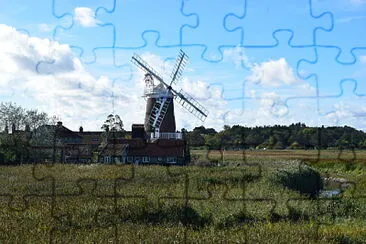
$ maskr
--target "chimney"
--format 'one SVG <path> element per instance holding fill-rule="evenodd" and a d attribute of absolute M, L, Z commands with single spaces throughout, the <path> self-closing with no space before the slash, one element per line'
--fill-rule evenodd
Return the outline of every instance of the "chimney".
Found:
<path fill-rule="evenodd" d="M 82 133 L 83 131 L 83 127 L 81 125 L 79 128 L 79 132 Z"/>
<path fill-rule="evenodd" d="M 58 121 L 57 124 L 58 127 L 61 127 L 62 126 L 62 122 L 60 121 Z"/>

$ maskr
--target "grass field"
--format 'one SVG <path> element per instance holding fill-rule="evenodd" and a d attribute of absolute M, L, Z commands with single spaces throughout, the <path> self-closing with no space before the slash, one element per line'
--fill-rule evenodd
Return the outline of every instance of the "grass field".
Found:
<path fill-rule="evenodd" d="M 190 242 L 207 243 L 218 242 L 235 243 L 366 243 L 366 151 L 297 151 L 288 150 L 244 151 L 197 151 L 192 151 L 192 165 L 185 167 L 179 167 L 120 165 L 34 165 L 2 166 L 0 172 L 0 237 L 1 243 L 69 243 L 143 242 L 152 243 Z M 310 188 L 319 186 L 317 174 L 327 179 L 321 182 L 326 190 L 342 189 L 342 193 L 331 197 L 319 195 L 310 197 L 302 190 L 304 186 Z"/>

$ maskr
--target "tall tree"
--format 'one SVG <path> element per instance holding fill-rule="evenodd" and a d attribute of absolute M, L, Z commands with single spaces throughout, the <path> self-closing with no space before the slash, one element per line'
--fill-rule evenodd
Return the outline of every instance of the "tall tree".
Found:
<path fill-rule="evenodd" d="M 119 115 L 117 115 L 109 114 L 106 120 L 100 128 L 107 132 L 115 132 L 124 131 L 123 127 L 123 123 Z"/>

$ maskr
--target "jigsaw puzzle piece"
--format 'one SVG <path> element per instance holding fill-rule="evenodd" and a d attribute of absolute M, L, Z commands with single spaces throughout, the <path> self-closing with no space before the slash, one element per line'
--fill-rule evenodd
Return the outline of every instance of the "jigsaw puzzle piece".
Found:
<path fill-rule="evenodd" d="M 142 36 L 146 33 L 152 33 L 156 34 L 156 41 L 159 46 L 180 46 L 182 36 L 181 27 L 190 24 L 189 20 L 181 14 L 183 6 L 182 0 L 174 0 L 168 2 L 159 0 L 157 1 L 115 1 L 114 10 L 107 14 L 101 10 L 97 12 L 98 19 L 109 25 L 114 25 L 113 47 L 132 48 L 141 48 L 147 45 Z M 134 21 L 133 27 L 129 24 Z"/>
<path fill-rule="evenodd" d="M 226 26 L 225 23 L 226 16 L 230 13 L 238 9 L 241 10 L 245 8 L 245 1 L 231 0 L 224 3 L 220 1 L 199 1 L 184 0 L 183 3 L 182 14 L 185 16 L 196 16 L 196 25 L 187 25 L 183 26 L 182 31 L 181 44 L 184 46 L 199 46 L 205 49 L 201 53 L 201 58 L 206 61 L 213 62 L 220 62 L 223 58 L 222 52 L 224 47 L 234 47 L 242 44 L 243 36 L 241 32 L 237 32 L 229 31 Z"/>
<path fill-rule="evenodd" d="M 360 104 L 365 104 L 366 100 L 366 93 L 358 93 L 358 87 L 359 81 L 351 79 L 344 79 L 339 82 L 338 86 L 340 91 L 338 94 L 326 96 L 321 97 L 320 105 L 321 107 L 320 113 L 326 118 L 332 121 L 336 125 L 341 126 L 345 124 L 351 126 L 358 122 L 358 126 L 364 127 L 366 125 L 360 121 L 359 122 L 359 118 L 366 116 L 364 108 L 360 107 Z"/>
<path fill-rule="evenodd" d="M 99 10 L 103 10 L 109 13 L 114 11 L 114 4 L 111 0 L 109 8 L 99 4 L 106 4 L 102 1 L 95 1 L 96 3 L 90 3 L 90 1 L 82 1 L 79 3 L 71 2 L 65 3 L 61 1 L 53 0 L 53 4 L 52 7 L 54 12 L 54 16 L 59 19 L 62 19 L 66 16 L 71 18 L 71 24 L 65 27 L 61 25 L 55 26 L 53 33 L 53 40 L 63 43 L 67 43 L 77 56 L 85 63 L 95 63 L 97 58 L 95 52 L 96 50 L 106 48 L 112 48 L 114 45 L 113 37 L 114 33 L 114 26 L 111 24 L 103 24 L 98 18 L 97 13 Z M 70 12 L 63 12 L 65 11 L 72 11 Z"/>
<path fill-rule="evenodd" d="M 110 0 L 106 1 L 98 0 L 80 0 L 72 1 L 52 0 L 52 12 L 54 16 L 58 18 L 62 18 L 68 16 L 72 17 L 75 22 L 80 22 L 86 25 L 91 25 L 95 24 L 92 18 L 94 13 L 99 10 L 102 9 L 105 11 L 109 12 L 114 10 L 116 0 Z"/>
<path fill-rule="evenodd" d="M 114 200 L 114 208 L 101 211 L 99 217 L 99 221 L 102 225 L 112 223 L 118 226 L 118 233 L 125 233 L 118 235 L 118 242 L 125 242 L 133 240 L 146 241 L 146 235 L 141 235 L 139 230 L 143 228 L 145 233 L 153 230 L 158 231 L 159 235 L 153 234 L 151 238 L 159 237 L 160 240 L 175 240 L 179 239 L 183 240 L 183 232 L 184 228 L 181 224 L 183 210 L 178 205 L 164 206 L 160 204 L 164 202 L 160 200 L 167 198 L 180 198 L 180 203 L 184 202 L 185 182 L 185 168 L 174 168 L 158 166 L 139 166 L 135 165 L 134 177 L 129 179 L 121 177 L 115 180 L 114 193 L 108 196 Z M 151 227 L 157 224 L 164 226 L 164 232 L 160 232 L 160 228 Z M 124 165 L 119 169 L 122 170 L 130 166 Z"/>
<path fill-rule="evenodd" d="M 25 0 L 14 0 L 11 4 L 2 2 L 1 14 L 0 19 L 0 23 L 13 27 L 17 29 L 17 31 L 21 32 L 30 36 L 36 36 L 42 38 L 50 38 L 52 33 L 53 25 L 48 23 L 52 23 L 53 17 L 51 13 L 51 5 L 49 0 L 40 0 L 35 4 Z"/>
<path fill-rule="evenodd" d="M 324 235 L 324 231 L 335 226 L 338 226 L 337 220 L 340 218 L 349 218 L 354 220 L 362 216 L 363 207 L 365 203 L 365 197 L 359 197 L 353 198 L 340 196 L 338 197 L 331 197 L 325 198 L 323 197 L 314 199 L 296 198 L 289 199 L 287 202 L 288 212 L 288 220 L 295 222 L 309 222 L 313 223 L 314 235 L 315 240 L 321 240 Z"/>
<path fill-rule="evenodd" d="M 0 220 L 2 224 L 0 227 L 0 241 L 6 244 L 10 240 L 21 242 L 41 242 L 47 239 L 50 231 L 50 227 L 52 224 L 51 212 L 52 206 L 52 199 L 51 194 L 47 196 L 25 193 L 21 196 L 17 196 L 15 191 L 11 194 L 4 194 L 0 193 Z M 27 188 L 34 191 L 31 186 Z"/>
<path fill-rule="evenodd" d="M 303 0 L 294 2 L 287 0 L 282 0 L 274 2 L 269 0 L 262 1 L 246 0 L 245 11 L 238 13 L 232 13 L 227 16 L 226 20 L 226 24 L 229 30 L 242 30 L 244 34 L 243 45 L 246 47 L 264 47 L 277 46 L 279 41 L 275 41 L 274 33 L 280 31 L 285 31 L 291 33 L 288 43 L 292 46 L 310 46 L 315 44 L 315 38 L 314 34 L 316 30 L 319 30 L 328 32 L 332 30 L 333 19 L 331 12 L 323 12 L 317 15 L 313 14 L 312 0 Z M 295 21 L 301 18 L 302 21 Z"/>
<path fill-rule="evenodd" d="M 362 94 L 366 93 L 366 85 L 363 67 L 365 62 L 364 57 L 365 52 L 357 51 L 358 56 L 354 63 L 342 63 L 336 60 L 338 48 L 334 47 L 316 47 L 316 59 L 303 59 L 299 61 L 298 66 L 299 71 L 301 71 L 300 75 L 303 79 L 307 80 L 311 78 L 313 79 L 317 79 L 318 92 L 318 96 L 323 97 L 339 94 L 339 84 L 341 80 L 350 79 L 357 80 L 357 93 Z M 327 72 L 326 69 L 332 70 L 332 72 Z"/>
<path fill-rule="evenodd" d="M 117 226 L 111 221 L 101 221 L 102 213 L 109 212 L 113 212 L 115 206 L 114 195 L 108 195 L 109 193 L 102 191 L 97 184 L 98 183 L 96 179 L 86 179 L 78 179 L 76 183 L 78 189 L 75 191 L 67 193 L 62 193 L 54 195 L 55 206 L 52 212 L 55 224 L 50 232 L 50 238 L 51 242 L 58 243 L 60 240 L 62 243 L 70 241 L 84 241 L 88 240 L 93 241 L 99 240 L 116 242 L 117 234 Z"/>
<path fill-rule="evenodd" d="M 366 22 L 364 14 L 366 10 L 366 5 L 364 1 L 347 1 L 337 0 L 335 1 L 326 0 L 322 1 L 313 1 L 313 8 L 315 14 L 325 11 L 331 11 L 334 17 L 334 25 L 332 29 L 329 33 L 322 32 L 316 33 L 316 42 L 318 46 L 335 47 L 337 48 L 336 61 L 340 63 L 354 63 L 358 58 L 355 53 L 355 51 L 366 49 L 366 37 L 364 33 Z"/>
<path fill-rule="evenodd" d="M 297 69 L 297 63 L 304 58 L 315 58 L 316 54 L 314 47 L 295 47 L 289 46 L 286 40 L 289 36 L 288 33 L 277 32 L 273 35 L 279 44 L 275 47 L 267 48 L 265 53 L 262 48 L 251 47 L 243 49 L 246 69 L 243 75 L 246 78 L 240 80 L 241 84 L 238 84 L 237 89 L 231 89 L 234 91 L 225 90 L 223 95 L 225 99 L 232 108 L 226 116 L 238 117 L 239 120 L 244 117 L 245 112 L 250 111 L 256 113 L 263 112 L 259 116 L 252 116 L 259 119 L 263 116 L 268 116 L 280 118 L 298 110 L 289 107 L 289 100 L 304 98 L 303 99 L 316 97 L 316 83 L 303 80 L 299 74 L 303 71 Z M 290 53 L 285 59 L 282 53 Z M 299 107 L 301 103 L 290 103 Z"/>
<path fill-rule="evenodd" d="M 89 94 L 90 99 L 98 99 L 103 105 L 103 110 L 98 114 L 95 113 L 96 117 L 105 118 L 106 110 L 115 115 L 115 107 L 124 107 L 128 105 L 124 102 L 133 97 L 131 90 L 130 92 L 131 81 L 133 77 L 132 67 L 129 63 L 125 63 L 118 65 L 114 62 L 115 49 L 109 48 L 96 50 L 95 53 L 98 58 L 95 62 L 83 66 L 92 77 L 96 77 L 94 82 L 88 86 L 86 82 L 81 82 L 79 89 L 84 90 Z M 124 118 L 125 123 L 129 121 Z M 101 125 L 98 125 L 99 128 Z"/>

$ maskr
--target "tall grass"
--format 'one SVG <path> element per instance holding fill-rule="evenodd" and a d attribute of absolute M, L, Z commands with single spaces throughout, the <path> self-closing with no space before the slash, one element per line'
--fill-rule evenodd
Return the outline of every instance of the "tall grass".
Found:
<path fill-rule="evenodd" d="M 89 243 L 96 242 L 157 242 L 161 243 L 184 242 L 200 242 L 307 243 L 338 243 L 343 241 L 356 242 L 363 240 L 366 229 L 365 198 L 353 196 L 363 196 L 366 181 L 357 181 L 357 191 L 348 188 L 342 197 L 323 199 L 317 197 L 317 191 L 322 188 L 318 183 L 319 177 L 327 172 L 330 176 L 350 177 L 354 181 L 365 177 L 365 172 L 357 169 L 349 171 L 341 167 L 330 167 L 314 163 L 312 167 L 304 166 L 299 170 L 299 161 L 283 157 L 249 157 L 243 162 L 239 153 L 230 154 L 226 152 L 224 164 L 207 167 L 190 166 L 186 167 L 143 166 L 123 165 L 64 165 L 58 164 L 48 167 L 41 165 L 25 165 L 14 167 L 0 167 L 0 241 L 6 243 L 45 243 L 51 240 L 57 242 Z M 210 157 L 214 161 L 219 154 L 213 151 Z M 309 194 L 316 194 L 309 199 Z"/>

